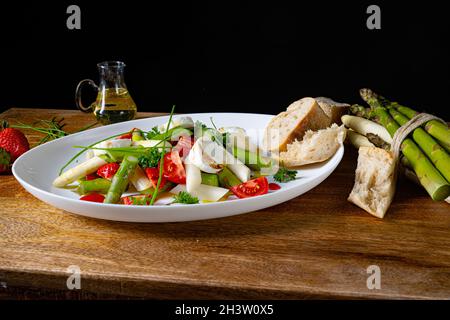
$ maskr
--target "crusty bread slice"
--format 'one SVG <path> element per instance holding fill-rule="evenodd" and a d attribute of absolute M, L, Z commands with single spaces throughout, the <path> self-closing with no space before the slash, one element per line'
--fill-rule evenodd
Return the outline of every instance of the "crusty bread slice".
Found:
<path fill-rule="evenodd" d="M 324 112 L 313 98 L 303 98 L 293 103 L 289 106 L 287 111 L 280 113 L 271 120 L 265 130 L 262 146 L 266 151 L 280 152 L 286 150 L 287 145 L 296 139 L 301 139 L 307 130 L 319 130 L 327 127 L 329 123 L 329 119 Z"/>
<path fill-rule="evenodd" d="M 349 104 L 337 102 L 329 98 L 323 97 L 317 97 L 315 99 L 324 112 L 325 112 L 330 119 L 331 123 L 330 124 L 334 123 L 341 124 L 341 117 L 345 114 L 346 114 L 350 106 Z"/>
<path fill-rule="evenodd" d="M 360 147 L 359 153 L 354 186 L 347 200 L 366 210 L 369 213 L 379 218 L 383 218 L 393 199 L 395 191 L 395 162 L 392 153 L 383 149 L 375 147 Z"/>
<path fill-rule="evenodd" d="M 291 144 L 287 144 L 287 152 L 281 152 L 279 158 L 282 165 L 288 167 L 295 167 L 320 162 L 324 161 L 332 157 L 336 152 L 345 139 L 346 131 L 345 127 L 334 124 L 331 127 L 314 132 L 310 130 L 306 132 L 301 141 L 296 140 Z"/>

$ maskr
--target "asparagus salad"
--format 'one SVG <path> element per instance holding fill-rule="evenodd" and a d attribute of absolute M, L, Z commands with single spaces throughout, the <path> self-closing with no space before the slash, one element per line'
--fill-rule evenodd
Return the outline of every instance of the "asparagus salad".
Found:
<path fill-rule="evenodd" d="M 176 118 L 171 115 L 167 123 L 147 131 L 134 128 L 130 132 L 108 137 L 89 146 L 73 146 L 82 150 L 62 168 L 59 176 L 54 180 L 53 185 L 60 188 L 73 188 L 80 196 L 80 200 L 113 204 L 136 205 L 175 204 L 192 204 L 221 201 L 230 199 L 254 197 L 279 189 L 277 184 L 268 182 L 267 176 L 274 175 L 274 179 L 279 182 L 286 182 L 295 179 L 296 172 L 278 168 L 277 163 L 271 157 L 263 155 L 258 147 L 252 143 L 243 128 L 235 127 L 216 128 L 211 118 L 212 128 L 198 121 L 194 123 L 193 118 L 180 116 Z M 64 170 L 84 152 L 87 160 L 68 170 Z"/>

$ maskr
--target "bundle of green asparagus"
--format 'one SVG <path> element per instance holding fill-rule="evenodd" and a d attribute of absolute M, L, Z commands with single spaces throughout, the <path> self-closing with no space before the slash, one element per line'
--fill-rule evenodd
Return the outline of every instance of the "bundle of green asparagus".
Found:
<path fill-rule="evenodd" d="M 414 173 L 420 183 L 426 190 L 434 201 L 444 200 L 450 196 L 450 132 L 449 127 L 445 124 L 437 120 L 431 120 L 421 127 L 416 128 L 401 144 L 401 148 L 402 158 L 401 162 L 409 171 Z M 369 89 L 361 89 L 360 94 L 362 98 L 370 107 L 366 108 L 360 105 L 353 105 L 350 109 L 353 115 L 374 121 L 385 128 L 392 138 L 398 129 L 419 113 L 412 109 L 391 101 L 375 93 Z"/>

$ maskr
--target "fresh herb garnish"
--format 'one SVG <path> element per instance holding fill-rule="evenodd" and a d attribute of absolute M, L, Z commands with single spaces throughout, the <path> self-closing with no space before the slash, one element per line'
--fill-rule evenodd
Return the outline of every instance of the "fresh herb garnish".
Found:
<path fill-rule="evenodd" d="M 158 149 L 159 148 L 151 148 L 148 153 L 139 157 L 138 162 L 140 167 L 144 169 L 147 168 L 154 168 L 158 166 L 158 163 L 161 157 L 161 155 Z"/>
<path fill-rule="evenodd" d="M 71 134 L 63 129 L 66 125 L 63 118 L 54 117 L 50 120 L 39 120 L 30 125 L 25 124 L 20 122 L 15 125 L 11 125 L 12 128 L 33 130 L 34 131 L 46 135 L 36 144 L 38 145 L 42 144 L 51 140 L 57 139 Z M 84 131 L 94 126 L 98 123 L 96 122 L 73 132 L 74 133 Z"/>
<path fill-rule="evenodd" d="M 160 155 L 160 160 L 159 175 L 156 187 L 155 192 L 153 192 L 152 197 L 149 205 L 153 205 L 155 201 L 159 191 L 161 182 L 162 181 L 164 162 L 164 157 L 166 152 L 166 148 L 162 148 L 162 151 Z M 173 105 L 172 108 L 167 125 L 164 141 L 165 141 L 170 137 L 167 132 L 169 131 L 170 126 L 174 112 L 175 108 L 175 105 Z"/>
<path fill-rule="evenodd" d="M 90 145 L 86 147 L 79 147 L 83 149 L 84 150 L 82 150 L 76 154 L 60 169 L 59 174 L 60 175 L 62 174 L 65 168 L 66 168 L 81 155 L 87 150 L 91 149 L 97 144 L 122 135 L 126 134 L 127 132 L 124 133 L 122 133 L 111 136 L 108 137 L 99 141 L 95 142 Z"/>
<path fill-rule="evenodd" d="M 148 205 L 150 202 L 150 197 L 146 196 L 132 196 L 131 199 L 133 205 Z"/>
<path fill-rule="evenodd" d="M 281 183 L 285 183 L 296 179 L 296 177 L 297 171 L 285 169 L 286 168 L 280 168 L 277 173 L 273 176 L 274 180 L 275 180 Z"/>
<path fill-rule="evenodd" d="M 189 193 L 184 191 L 180 191 L 177 196 L 176 194 L 173 198 L 175 200 L 171 203 L 190 204 L 195 204 L 199 203 L 199 199 L 198 198 L 193 196 Z"/>
<path fill-rule="evenodd" d="M 161 133 L 156 125 L 155 127 L 153 127 L 150 131 L 146 132 L 146 138 L 147 140 L 151 140 L 156 136 L 160 135 Z"/>

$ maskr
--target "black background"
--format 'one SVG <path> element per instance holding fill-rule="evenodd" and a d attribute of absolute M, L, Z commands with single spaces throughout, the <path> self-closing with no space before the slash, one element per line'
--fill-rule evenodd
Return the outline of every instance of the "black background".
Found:
<path fill-rule="evenodd" d="M 289 103 L 301 97 L 323 95 L 349 103 L 360 102 L 358 88 L 370 87 L 388 97 L 420 110 L 424 109 L 449 119 L 450 57 L 448 46 L 450 13 L 444 6 L 444 1 L 411 2 L 407 1 L 302 1 L 295 4 L 276 1 L 265 2 L 197 1 L 191 3 L 166 1 L 74 1 L 42 1 L 2 4 L 0 26 L 2 67 L 1 72 L 0 106 L 2 110 L 13 107 L 74 108 L 74 91 L 79 80 L 86 78 L 98 79 L 96 63 L 105 60 L 123 60 L 126 64 L 126 83 L 140 111 L 169 111 L 172 104 L 177 104 L 177 112 L 203 112 L 226 111 L 277 113 L 286 108 Z M 366 26 L 367 8 L 371 3 L 381 6 L 382 30 L 368 30 Z M 68 30 L 66 26 L 66 9 L 71 3 L 81 6 L 81 30 Z"/>

